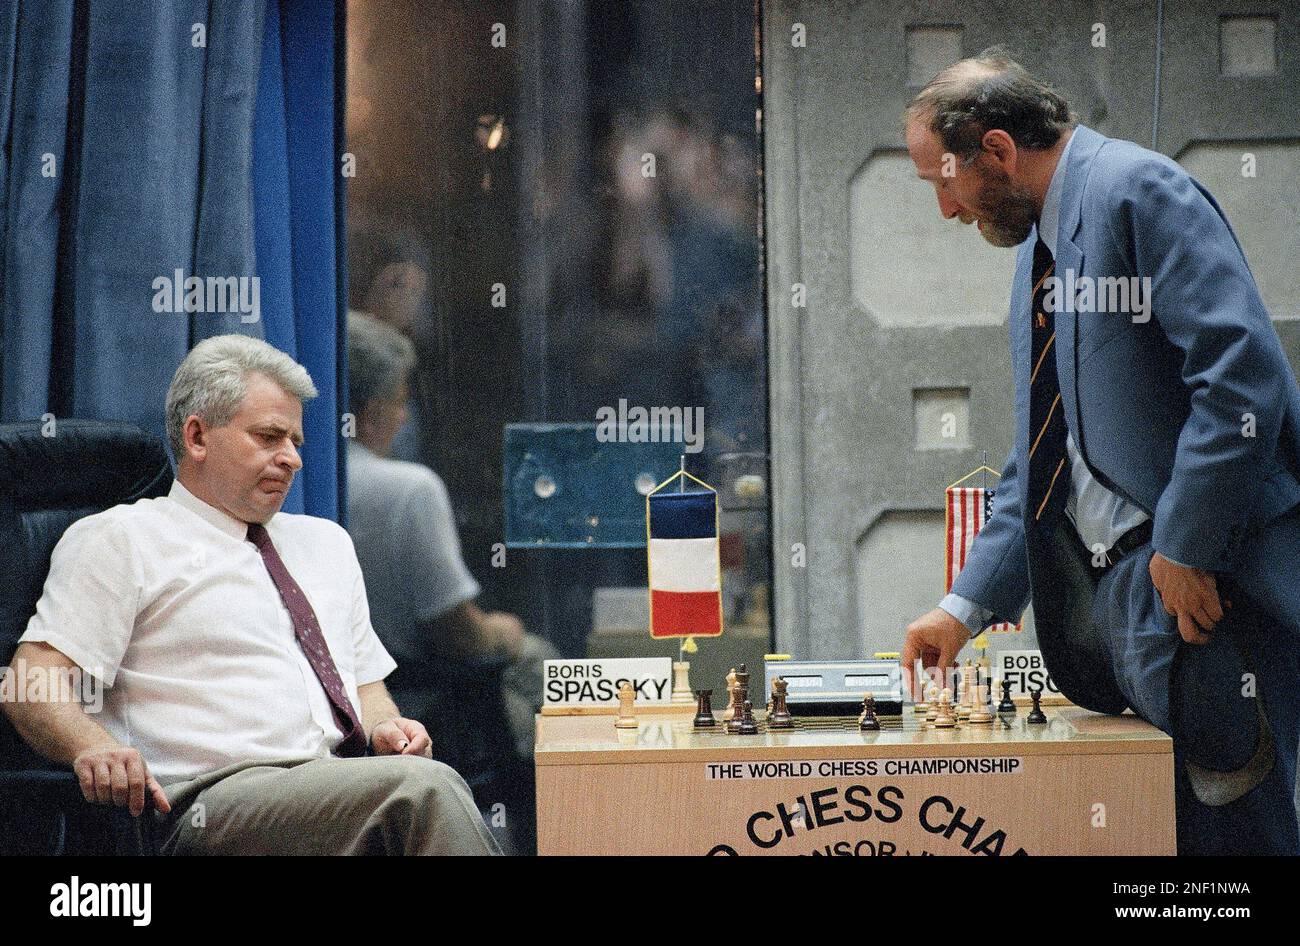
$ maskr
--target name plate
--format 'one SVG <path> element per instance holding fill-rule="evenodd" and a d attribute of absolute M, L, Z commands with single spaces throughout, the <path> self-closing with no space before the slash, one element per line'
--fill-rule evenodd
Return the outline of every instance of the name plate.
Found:
<path fill-rule="evenodd" d="M 543 713 L 617 713 L 619 706 L 619 689 L 625 681 L 634 685 L 636 709 L 671 707 L 672 675 L 672 658 L 658 658 L 620 658 L 548 660 L 544 662 Z"/>
<path fill-rule="evenodd" d="M 1039 650 L 1007 650 L 998 652 L 996 656 L 994 675 L 1011 682 L 1011 693 L 1013 698 L 1021 697 L 1028 698 L 1032 690 L 1041 688 L 1044 702 L 1054 702 L 1054 698 L 1062 698 L 1059 690 L 1051 679 Z M 995 702 L 1002 697 L 1000 692 L 993 695 Z"/>

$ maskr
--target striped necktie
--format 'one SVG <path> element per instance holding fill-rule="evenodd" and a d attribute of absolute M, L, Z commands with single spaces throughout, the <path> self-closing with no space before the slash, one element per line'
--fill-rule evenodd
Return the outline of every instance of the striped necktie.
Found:
<path fill-rule="evenodd" d="M 257 548 L 290 615 L 295 634 L 304 653 L 326 692 L 337 723 L 345 736 L 333 752 L 340 756 L 360 756 L 365 754 L 367 741 L 363 728 L 348 697 L 313 609 L 302 590 L 287 570 L 263 525 L 250 522 L 247 537 Z"/>
<path fill-rule="evenodd" d="M 1030 434 L 1028 508 L 1042 534 L 1049 534 L 1065 504 L 1070 479 L 1066 443 L 1067 431 L 1055 358 L 1055 313 L 1048 311 L 1044 303 L 1047 292 L 1046 283 L 1055 266 L 1051 252 L 1040 237 L 1035 244 L 1032 275 L 1032 329 L 1030 388 Z"/>

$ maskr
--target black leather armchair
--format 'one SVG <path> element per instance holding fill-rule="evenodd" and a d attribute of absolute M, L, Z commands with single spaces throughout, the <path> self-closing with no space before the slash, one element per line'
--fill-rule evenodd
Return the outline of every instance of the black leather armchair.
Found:
<path fill-rule="evenodd" d="M 118 504 L 166 494 L 173 476 L 163 445 L 157 437 L 130 425 L 59 419 L 50 437 L 38 422 L 0 425 L 0 667 L 8 666 L 42 591 L 53 549 L 68 526 L 76 520 Z M 99 854 L 152 853 L 157 851 L 152 813 L 135 820 L 124 810 L 85 803 L 75 776 L 35 754 L 0 714 L 0 853 Z"/>

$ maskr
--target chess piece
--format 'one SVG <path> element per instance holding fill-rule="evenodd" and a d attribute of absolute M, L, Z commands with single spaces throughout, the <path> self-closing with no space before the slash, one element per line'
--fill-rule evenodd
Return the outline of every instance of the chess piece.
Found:
<path fill-rule="evenodd" d="M 927 709 L 925 719 L 927 723 L 935 723 L 937 718 L 938 710 L 939 689 L 935 683 L 932 681 L 927 683 Z"/>
<path fill-rule="evenodd" d="M 988 685 L 979 683 L 976 687 L 976 697 L 975 704 L 970 713 L 969 722 L 974 725 L 992 724 L 994 718 L 989 708 Z"/>
<path fill-rule="evenodd" d="M 616 729 L 635 729 L 639 726 L 634 714 L 634 700 L 635 692 L 632 685 L 629 681 L 624 681 L 620 687 L 618 693 L 620 703 L 619 708 L 619 714 L 615 724 Z"/>
<path fill-rule="evenodd" d="M 953 728 L 956 724 L 956 719 L 953 712 L 952 699 L 952 691 L 948 688 L 944 688 L 941 693 L 934 726 L 938 728 Z"/>
<path fill-rule="evenodd" d="M 1042 687 L 1031 690 L 1032 704 L 1032 708 L 1025 721 L 1030 724 L 1046 724 L 1048 721 L 1046 716 L 1041 707 Z"/>
<path fill-rule="evenodd" d="M 859 731 L 879 731 L 881 727 L 875 713 L 875 703 L 874 696 L 868 693 L 864 696 L 862 712 L 858 719 L 859 727 Z"/>
<path fill-rule="evenodd" d="M 724 722 L 729 722 L 735 718 L 737 705 L 735 689 L 736 685 L 736 669 L 732 667 L 730 671 L 726 676 L 726 684 L 728 696 L 728 705 L 724 710 L 722 718 Z"/>
<path fill-rule="evenodd" d="M 686 661 L 674 661 L 672 665 L 673 673 L 673 686 L 670 699 L 671 704 L 688 706 L 695 702 L 689 680 L 690 663 Z"/>
<path fill-rule="evenodd" d="M 711 728 L 717 725 L 711 706 L 712 689 L 703 689 L 696 691 L 697 703 L 696 714 L 693 720 L 693 726 L 697 729 Z"/>
<path fill-rule="evenodd" d="M 757 735 L 759 732 L 753 713 L 752 702 L 746 699 L 742 705 L 741 715 L 739 719 L 735 732 L 738 735 Z"/>
<path fill-rule="evenodd" d="M 975 696 L 975 685 L 974 680 L 975 670 L 969 658 L 966 663 L 961 669 L 960 692 L 956 712 L 957 717 L 959 721 L 967 721 L 971 714 Z"/>
<path fill-rule="evenodd" d="M 742 662 L 739 669 L 734 671 L 734 679 L 732 701 L 735 708 L 733 715 L 728 721 L 725 727 L 726 732 L 730 734 L 742 734 L 742 720 L 745 703 L 749 701 L 749 681 L 750 675 L 745 664 Z M 752 704 L 750 710 L 750 720 L 753 725 Z"/>
<path fill-rule="evenodd" d="M 915 697 L 913 707 L 913 712 L 919 714 L 924 714 L 929 712 L 929 702 L 926 700 L 929 692 L 929 680 L 922 683 L 916 683 L 913 669 L 913 683 L 915 687 Z"/>
<path fill-rule="evenodd" d="M 1011 681 L 1006 679 L 1000 679 L 998 682 L 1002 692 L 1001 699 L 998 706 L 998 714 L 1008 713 L 1013 715 L 1017 713 L 1017 708 L 1015 703 L 1011 696 Z"/>
<path fill-rule="evenodd" d="M 771 704 L 767 720 L 768 731 L 794 729 L 793 719 L 788 709 L 788 681 L 780 677 L 773 679 L 773 690 Z"/>

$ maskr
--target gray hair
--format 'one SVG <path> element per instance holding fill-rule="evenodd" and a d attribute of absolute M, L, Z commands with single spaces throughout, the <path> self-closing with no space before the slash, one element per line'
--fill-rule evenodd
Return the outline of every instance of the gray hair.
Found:
<path fill-rule="evenodd" d="M 247 393 L 247 376 L 251 373 L 262 374 L 302 402 L 315 398 L 318 393 L 307 370 L 288 356 L 263 340 L 243 335 L 231 334 L 209 338 L 196 345 L 181 362 L 168 390 L 165 405 L 165 423 L 167 436 L 177 463 L 184 454 L 184 425 L 189 416 L 196 415 L 210 426 L 219 427 L 227 424 L 239 409 Z"/>
<path fill-rule="evenodd" d="M 369 401 L 378 398 L 391 398 L 415 365 L 415 352 L 413 344 L 397 330 L 368 314 L 354 310 L 348 310 L 348 363 L 349 403 L 354 412 L 362 410 Z"/>
<path fill-rule="evenodd" d="M 990 129 L 1004 129 L 1020 148 L 1043 150 L 1051 147 L 1078 121 L 1065 99 L 1045 82 L 1033 76 L 1001 46 L 993 46 L 972 57 L 955 63 L 938 73 L 906 107 L 908 119 L 925 117 L 930 130 L 939 136 L 946 150 L 970 162 L 980 153 L 983 134 Z"/>

